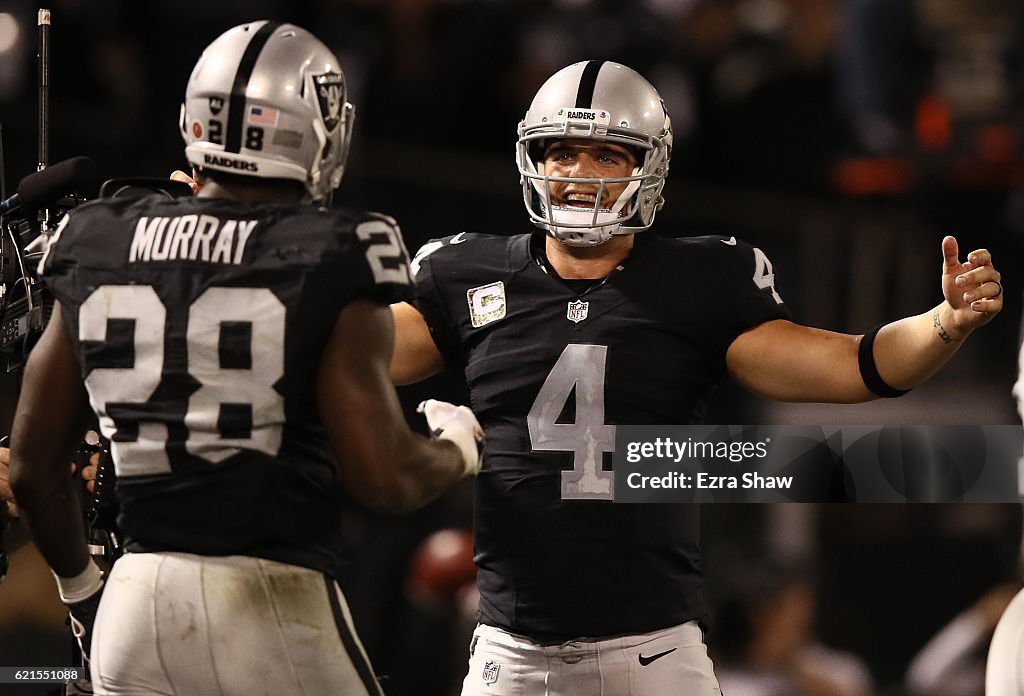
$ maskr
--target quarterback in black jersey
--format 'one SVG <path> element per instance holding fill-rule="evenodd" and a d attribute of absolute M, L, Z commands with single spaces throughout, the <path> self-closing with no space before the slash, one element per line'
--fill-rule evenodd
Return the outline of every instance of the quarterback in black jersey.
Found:
<path fill-rule="evenodd" d="M 208 46 L 189 79 L 181 123 L 188 159 L 198 170 L 199 197 L 171 200 L 161 196 L 93 201 L 65 216 L 41 261 L 40 274 L 58 301 L 51 320 L 29 359 L 11 440 L 11 485 L 23 518 L 53 570 L 99 694 L 381 694 L 335 580 L 342 566 L 340 516 L 344 493 L 369 506 L 398 511 L 421 505 L 479 467 L 478 425 L 468 408 L 427 401 L 426 415 L 437 442 L 410 432 L 387 372 L 394 332 L 388 304 L 408 297 L 411 281 L 404 244 L 394 221 L 384 215 L 317 208 L 341 181 L 353 116 L 337 60 L 315 36 L 293 25 L 262 21 L 234 27 Z M 78 502 L 66 469 L 90 404 L 111 447 L 128 553 L 116 561 L 106 582 L 87 553 Z"/>
<path fill-rule="evenodd" d="M 973 251 L 962 264 L 954 238 L 943 239 L 942 303 L 929 312 L 899 320 L 861 337 L 839 334 L 793 324 L 775 286 L 772 264 L 764 253 L 731 237 L 672 239 L 639 233 L 653 224 L 671 157 L 672 130 L 660 96 L 644 78 L 624 65 L 590 60 L 566 67 L 544 82 L 519 127 L 518 162 L 528 214 L 544 232 L 510 237 L 463 234 L 426 243 L 412 260 L 416 296 L 393 306 L 397 334 L 391 373 L 397 384 L 418 381 L 445 368 L 462 370 L 486 437 L 484 464 L 475 485 L 475 557 L 481 601 L 463 696 L 527 694 L 576 695 L 709 696 L 720 692 L 698 623 L 703 613 L 696 505 L 615 505 L 610 456 L 619 424 L 700 424 L 714 386 L 727 374 L 760 396 L 792 401 L 857 402 L 897 394 L 922 382 L 948 360 L 971 331 L 989 321 L 1002 307 L 1000 278 L 986 250 Z"/>

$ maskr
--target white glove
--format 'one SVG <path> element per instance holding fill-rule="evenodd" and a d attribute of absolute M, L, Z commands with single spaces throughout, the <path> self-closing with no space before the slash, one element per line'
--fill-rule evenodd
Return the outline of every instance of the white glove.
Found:
<path fill-rule="evenodd" d="M 435 438 L 450 440 L 458 446 L 462 454 L 464 465 L 464 476 L 475 475 L 479 472 L 482 464 L 482 455 L 479 443 L 483 437 L 483 431 L 471 409 L 465 406 L 459 406 L 443 401 L 428 399 L 419 404 L 417 411 L 425 415 L 429 429 Z"/>

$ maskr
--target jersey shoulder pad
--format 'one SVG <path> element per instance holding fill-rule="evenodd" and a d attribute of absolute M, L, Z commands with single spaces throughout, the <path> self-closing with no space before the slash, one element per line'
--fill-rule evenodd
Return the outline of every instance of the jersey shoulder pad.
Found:
<path fill-rule="evenodd" d="M 124 205 L 111 205 L 111 201 L 101 199 L 84 203 L 67 212 L 60 220 L 55 230 L 51 233 L 38 268 L 39 275 L 51 275 L 68 264 L 74 264 L 80 256 L 78 249 L 82 246 L 83 239 L 96 230 L 108 230 L 116 226 L 109 223 L 122 214 Z"/>
<path fill-rule="evenodd" d="M 490 234 L 462 232 L 454 235 L 429 240 L 418 249 L 413 257 L 410 269 L 414 278 L 424 265 L 453 271 L 457 269 L 478 267 L 482 262 L 503 262 L 506 257 L 508 248 L 515 237 Z"/>
<path fill-rule="evenodd" d="M 711 252 L 723 252 L 727 253 L 732 250 L 752 249 L 751 245 L 733 236 L 715 235 L 707 235 L 705 236 L 670 238 L 663 238 L 668 244 L 681 250 L 691 252 L 695 249 Z"/>
<path fill-rule="evenodd" d="M 734 236 L 710 235 L 706 236 L 666 239 L 665 249 L 658 252 L 664 256 L 664 262 L 675 265 L 678 261 L 688 264 L 713 264 L 720 273 L 732 269 L 745 272 L 748 266 L 752 267 L 758 254 L 765 255 L 748 243 L 738 239 Z"/>
<path fill-rule="evenodd" d="M 354 255 L 359 258 L 358 265 L 366 267 L 370 271 L 371 284 L 388 290 L 386 301 L 391 302 L 405 299 L 412 284 L 412 279 L 409 269 L 410 261 L 403 236 L 396 220 L 385 214 L 370 212 L 353 213 L 347 218 L 348 224 L 345 230 L 351 242 L 350 248 L 357 250 Z"/>

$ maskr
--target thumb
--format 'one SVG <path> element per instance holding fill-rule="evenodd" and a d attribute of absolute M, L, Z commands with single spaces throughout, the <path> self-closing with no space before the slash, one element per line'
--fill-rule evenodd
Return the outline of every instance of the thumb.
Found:
<path fill-rule="evenodd" d="M 172 180 L 187 184 L 191 188 L 193 195 L 198 194 L 199 186 L 195 178 L 180 170 L 176 170 L 168 177 Z"/>
<path fill-rule="evenodd" d="M 956 238 L 952 236 L 945 236 L 942 241 L 942 251 L 944 259 L 943 272 L 948 273 L 959 269 L 960 265 L 958 257 L 958 244 Z"/>

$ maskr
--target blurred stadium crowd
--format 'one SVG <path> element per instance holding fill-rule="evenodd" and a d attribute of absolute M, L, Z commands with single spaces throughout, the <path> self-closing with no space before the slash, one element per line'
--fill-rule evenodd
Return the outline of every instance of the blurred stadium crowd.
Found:
<path fill-rule="evenodd" d="M 345 0 L 237 2 L 64 0 L 52 3 L 51 160 L 85 154 L 95 160 L 103 178 L 165 175 L 185 164 L 177 124 L 182 87 L 201 48 L 227 27 L 247 19 L 277 17 L 315 30 L 341 59 L 357 114 L 354 150 L 336 202 L 385 211 L 400 220 L 410 252 L 429 238 L 467 231 L 509 233 L 527 228 L 513 157 L 516 125 L 539 83 L 561 66 L 587 57 L 617 60 L 645 74 L 666 98 L 677 138 L 657 231 L 671 235 L 727 233 L 757 244 L 773 257 L 779 291 L 802 323 L 859 334 L 879 322 L 929 307 L 935 301 L 942 235 L 956 234 L 963 250 L 988 246 L 1005 274 L 1007 310 L 927 386 L 897 401 L 855 407 L 779 406 L 724 388 L 708 422 L 751 423 L 1018 423 L 1009 389 L 1015 377 L 1024 230 L 1024 5 L 1011 0 Z M 1020 580 L 1020 506 L 862 505 L 705 506 L 708 593 L 716 608 L 708 640 L 729 696 L 885 695 L 890 696 L 981 696 L 978 661 L 983 662 L 992 609 Z M 347 588 L 359 630 L 391 696 L 454 694 L 465 667 L 469 569 L 465 534 L 426 539 L 439 530 L 466 530 L 470 524 L 469 491 L 461 487 L 407 519 L 355 514 L 347 520 L 354 556 Z M 36 167 L 36 4 L 0 0 L 0 111 L 6 191 Z M 63 664 L 61 608 L 41 562 L 13 531 L 12 574 L 0 589 L 0 664 Z M 402 392 L 409 405 L 424 394 L 457 400 L 462 386 L 450 376 Z M 13 406 L 14 379 L 0 377 L 0 434 L 5 433 Z M 957 395 L 967 383 L 982 388 L 968 408 Z M 959 615 L 945 643 L 928 643 Z"/>

